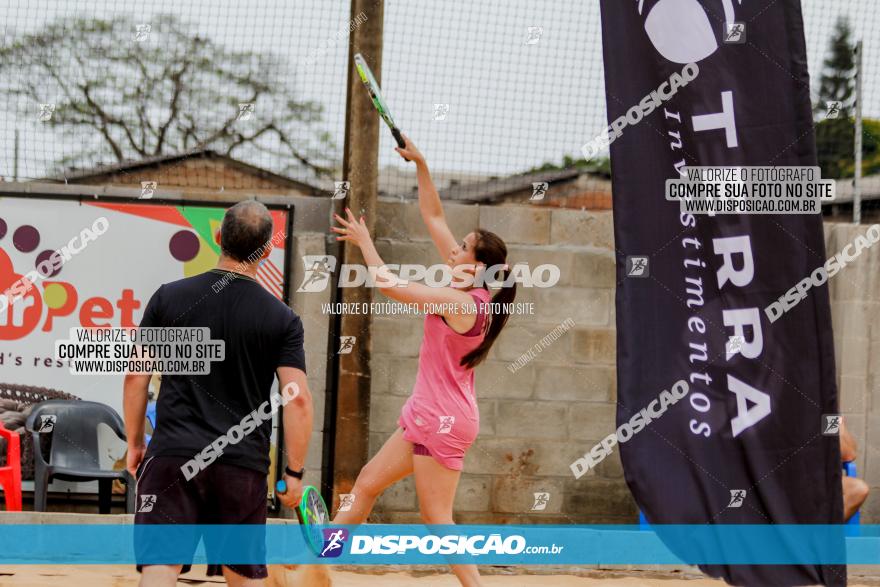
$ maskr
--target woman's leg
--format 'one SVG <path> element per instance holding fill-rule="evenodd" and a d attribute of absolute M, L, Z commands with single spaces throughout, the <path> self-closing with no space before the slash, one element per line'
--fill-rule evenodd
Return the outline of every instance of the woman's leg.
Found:
<path fill-rule="evenodd" d="M 175 586 L 182 569 L 182 565 L 148 565 L 142 567 L 139 587 L 171 587 Z"/>
<path fill-rule="evenodd" d="M 452 515 L 454 498 L 461 472 L 446 468 L 430 456 L 414 455 L 413 459 L 416 487 L 422 521 L 428 525 L 450 525 L 454 523 Z M 482 585 L 476 565 L 451 565 L 452 570 L 464 587 L 478 587 Z"/>
<path fill-rule="evenodd" d="M 412 443 L 404 439 L 402 429 L 398 428 L 386 442 L 378 452 L 359 473 L 351 492 L 355 497 L 350 510 L 342 512 L 338 512 L 332 524 L 360 524 L 365 522 L 372 509 L 376 499 L 386 488 L 399 480 L 404 478 L 413 472 L 413 464 Z"/>
<path fill-rule="evenodd" d="M 357 525 L 365 522 L 378 496 L 389 486 L 413 472 L 412 443 L 403 439 L 403 431 L 399 427 L 386 442 L 379 451 L 363 468 L 357 478 L 351 492 L 355 498 L 349 511 L 339 511 L 331 523 L 335 525 Z M 325 565 L 304 566 L 305 577 L 298 577 L 300 585 L 310 587 L 322 587 L 330 584 L 330 565 Z M 295 568 L 291 565 L 288 569 Z"/>

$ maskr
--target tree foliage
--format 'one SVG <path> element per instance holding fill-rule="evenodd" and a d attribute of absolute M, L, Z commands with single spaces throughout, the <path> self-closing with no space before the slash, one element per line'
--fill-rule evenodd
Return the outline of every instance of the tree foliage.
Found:
<path fill-rule="evenodd" d="M 818 161 L 823 177 L 839 179 L 854 176 L 854 150 L 855 124 L 854 118 L 855 96 L 854 88 L 855 74 L 854 46 L 850 26 L 844 18 L 836 23 L 830 42 L 828 54 L 824 61 L 817 102 L 813 107 L 817 117 L 815 132 Z M 863 159 L 862 174 L 867 175 L 880 172 L 880 150 L 877 145 L 880 140 L 880 120 L 863 119 Z M 840 102 L 838 117 L 828 117 L 828 102 Z"/>
<path fill-rule="evenodd" d="M 123 15 L 109 20 L 79 19 L 57 21 L 36 32 L 17 36 L 0 48 L 0 90 L 23 116 L 37 118 L 41 104 L 54 104 L 54 111 L 47 123 L 64 139 L 63 158 L 56 163 L 65 169 L 185 152 L 206 147 L 259 165 L 267 158 L 273 171 L 295 175 L 327 174 L 332 166 L 333 145 L 328 133 L 321 130 L 322 107 L 316 102 L 295 100 L 290 73 L 284 60 L 274 55 L 232 50 L 202 35 L 176 17 L 167 15 L 151 18 L 149 34 L 138 35 L 138 24 Z M 240 104 L 253 104 L 253 113 L 241 115 Z"/>
<path fill-rule="evenodd" d="M 588 161 L 582 157 L 573 157 L 569 155 L 564 155 L 561 163 L 546 162 L 525 172 L 530 173 L 545 171 L 553 171 L 574 168 L 583 170 L 607 178 L 611 178 L 611 169 L 610 158 L 606 157 L 600 158 L 594 158 Z"/>

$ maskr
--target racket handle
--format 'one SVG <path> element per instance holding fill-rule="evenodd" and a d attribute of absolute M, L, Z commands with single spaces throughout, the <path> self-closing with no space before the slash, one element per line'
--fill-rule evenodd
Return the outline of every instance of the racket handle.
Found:
<path fill-rule="evenodd" d="M 397 143 L 398 147 L 405 148 L 406 144 L 399 129 L 395 127 L 391 129 L 393 137 Z M 411 160 L 405 157 L 403 158 L 407 161 Z"/>
<path fill-rule="evenodd" d="M 396 141 L 398 146 L 401 148 L 405 148 L 405 142 L 399 129 L 394 127 L 392 130 L 392 134 Z"/>
<path fill-rule="evenodd" d="M 286 483 L 283 479 L 276 481 L 276 493 L 280 495 L 282 495 L 286 493 L 288 488 Z"/>

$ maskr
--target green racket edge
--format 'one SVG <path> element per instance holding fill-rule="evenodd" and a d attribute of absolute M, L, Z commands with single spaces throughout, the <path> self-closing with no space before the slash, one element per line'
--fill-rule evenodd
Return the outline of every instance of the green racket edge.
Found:
<path fill-rule="evenodd" d="M 360 53 L 355 55 L 355 66 L 361 80 L 368 92 L 375 108 L 391 131 L 396 142 L 400 148 L 405 148 L 405 141 L 402 136 L 401 132 L 382 103 L 381 99 L 374 89 L 370 79 L 372 72 L 368 75 L 367 71 L 368 66 Z"/>
<path fill-rule="evenodd" d="M 325 510 L 329 512 L 319 490 L 314 486 L 308 485 L 304 487 L 300 502 L 295 509 L 305 540 L 316 555 L 320 554 L 323 547 L 323 542 L 316 544 L 309 530 L 313 525 L 308 521 L 308 511 L 307 504 L 309 493 L 314 492 Z M 276 493 L 281 494 L 286 493 L 287 489 L 286 482 L 282 479 L 276 482 Z"/>

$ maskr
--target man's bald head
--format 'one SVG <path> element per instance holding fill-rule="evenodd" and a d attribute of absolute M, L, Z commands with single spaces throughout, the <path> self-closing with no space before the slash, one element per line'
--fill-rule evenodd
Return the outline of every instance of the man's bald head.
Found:
<path fill-rule="evenodd" d="M 252 200 L 246 200 L 235 205 L 226 212 L 221 227 L 221 248 L 223 253 L 234 260 L 250 262 L 255 254 L 261 255 L 264 249 L 264 245 L 272 239 L 273 221 L 271 214 L 263 204 Z"/>

